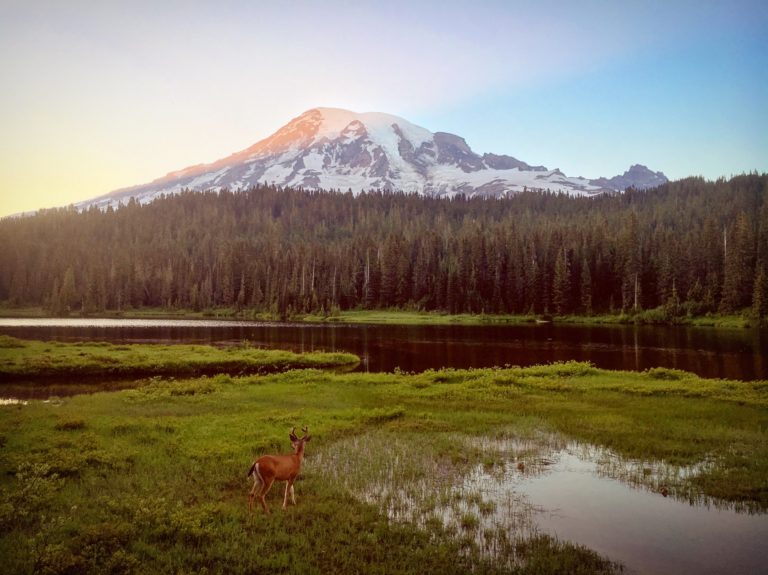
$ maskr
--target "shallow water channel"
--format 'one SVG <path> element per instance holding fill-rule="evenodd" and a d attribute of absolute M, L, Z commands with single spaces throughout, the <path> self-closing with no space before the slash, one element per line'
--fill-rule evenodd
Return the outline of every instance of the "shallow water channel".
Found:
<path fill-rule="evenodd" d="M 357 499 L 382 507 L 392 520 L 413 522 L 425 528 L 436 521 L 461 540 L 474 542 L 483 557 L 510 568 L 520 563 L 514 543 L 546 532 L 561 540 L 581 544 L 622 565 L 626 573 L 677 574 L 766 573 L 765 543 L 768 539 L 768 514 L 750 514 L 733 506 L 691 495 L 686 479 L 705 470 L 705 466 L 686 468 L 623 459 L 608 450 L 546 437 L 526 441 L 455 437 L 470 449 L 481 449 L 483 462 L 463 471 L 439 460 L 419 458 L 420 447 L 401 440 L 371 435 L 335 446 L 334 453 L 322 453 L 312 465 L 340 465 L 339 479 Z M 386 453 L 385 457 L 376 456 L 380 449 Z"/>

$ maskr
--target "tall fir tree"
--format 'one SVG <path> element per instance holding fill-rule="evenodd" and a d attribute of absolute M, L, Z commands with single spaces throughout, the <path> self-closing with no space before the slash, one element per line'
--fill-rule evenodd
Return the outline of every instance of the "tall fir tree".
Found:
<path fill-rule="evenodd" d="M 571 283 L 570 270 L 567 257 L 564 249 L 560 249 L 554 265 L 554 274 L 552 288 L 552 303 L 554 308 L 554 312 L 558 315 L 562 315 L 570 311 L 570 305 Z"/>
<path fill-rule="evenodd" d="M 581 312 L 587 315 L 592 315 L 593 311 L 592 294 L 592 282 L 590 268 L 588 260 L 585 257 L 582 262 L 581 273 L 580 295 L 581 297 Z"/>

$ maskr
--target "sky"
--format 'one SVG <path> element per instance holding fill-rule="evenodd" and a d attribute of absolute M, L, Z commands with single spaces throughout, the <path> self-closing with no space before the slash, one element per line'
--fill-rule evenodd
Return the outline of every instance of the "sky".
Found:
<path fill-rule="evenodd" d="M 715 179 L 752 171 L 768 172 L 768 3 L 764 0 L 698 0 L 466 1 L 218 0 L 214 2 L 74 0 L 0 0 L 0 216 L 73 203 L 151 180 L 190 165 L 210 162 L 252 145 L 308 109 L 319 106 L 392 113 L 430 130 L 457 133 L 478 153 L 509 154 L 531 164 L 559 168 L 569 176 L 611 177 L 639 162 L 676 180 L 693 174 Z"/>

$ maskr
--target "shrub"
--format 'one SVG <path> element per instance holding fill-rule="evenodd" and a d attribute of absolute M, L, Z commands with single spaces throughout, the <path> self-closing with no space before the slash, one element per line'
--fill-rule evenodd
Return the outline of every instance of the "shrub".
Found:
<path fill-rule="evenodd" d="M 81 419 L 71 419 L 69 420 L 64 420 L 59 422 L 55 425 L 55 429 L 61 431 L 67 431 L 80 430 L 86 427 L 85 421 Z"/>
<path fill-rule="evenodd" d="M 0 335 L 0 348 L 21 348 L 25 347 L 24 342 L 16 338 L 4 335 Z"/>
<path fill-rule="evenodd" d="M 391 408 L 376 408 L 369 411 L 365 414 L 366 423 L 373 424 L 377 424 L 398 419 L 405 416 L 405 409 L 401 406 L 396 406 Z"/>
<path fill-rule="evenodd" d="M 12 485 L 10 490 L 1 490 L 0 495 L 0 528 L 10 525 L 28 524 L 38 519 L 39 512 L 43 507 L 47 506 L 57 490 L 61 487 L 62 481 L 48 464 L 24 461 L 19 465 L 16 474 L 16 482 Z"/>
<path fill-rule="evenodd" d="M 471 513 L 463 513 L 460 518 L 460 524 L 463 529 L 468 531 L 477 529 L 480 523 L 479 518 L 475 515 Z"/>
<path fill-rule="evenodd" d="M 692 377 L 691 373 L 681 370 L 659 367 L 647 369 L 644 373 L 652 379 L 671 381 L 683 380 Z"/>

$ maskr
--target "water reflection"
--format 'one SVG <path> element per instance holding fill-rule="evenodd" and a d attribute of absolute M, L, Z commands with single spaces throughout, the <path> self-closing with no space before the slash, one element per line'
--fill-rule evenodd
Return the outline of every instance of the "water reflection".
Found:
<path fill-rule="evenodd" d="M 98 377 L 83 377 L 66 376 L 60 377 L 28 380 L 15 378 L 10 381 L 0 381 L 0 401 L 4 398 L 11 401 L 28 400 L 44 400 L 57 397 L 61 398 L 84 394 L 89 394 L 135 388 L 142 384 L 144 380 L 122 379 L 111 380 Z"/>
<path fill-rule="evenodd" d="M 319 452 L 308 465 L 321 469 L 331 466 L 338 470 L 334 479 L 361 501 L 379 506 L 393 521 L 407 521 L 426 529 L 435 522 L 462 542 L 471 541 L 483 557 L 512 570 L 520 565 L 516 543 L 544 533 L 585 546 L 626 567 L 629 573 L 676 574 L 764 573 L 764 544 L 768 539 L 768 516 L 764 513 L 740 513 L 735 506 L 702 497 L 682 498 L 668 497 L 659 492 L 659 485 L 670 485 L 671 495 L 685 493 L 691 477 L 706 471 L 708 463 L 682 468 L 658 462 L 627 461 L 607 449 L 566 441 L 558 436 L 543 435 L 528 439 L 450 436 L 451 442 L 464 443 L 466 450 L 482 452 L 484 462 L 464 470 L 425 452 L 423 439 L 373 433 L 336 442 L 331 448 Z"/>
<path fill-rule="evenodd" d="M 755 329 L 728 329 L 640 326 L 508 325 L 462 326 L 432 326 L 276 324 L 238 321 L 198 320 L 68 319 L 0 319 L 0 333 L 26 338 L 62 340 L 103 340 L 119 343 L 137 342 L 231 344 L 247 341 L 256 346 L 290 349 L 296 351 L 349 351 L 363 358 L 359 369 L 371 371 L 391 371 L 395 368 L 417 372 L 432 368 L 451 367 L 460 368 L 534 364 L 568 360 L 590 361 L 599 367 L 611 369 L 642 370 L 652 367 L 666 367 L 690 371 L 706 377 L 717 377 L 747 380 L 768 379 L 768 332 Z"/>
<path fill-rule="evenodd" d="M 534 509 L 534 521 L 541 530 L 584 545 L 626 565 L 633 571 L 640 573 L 712 574 L 727 573 L 757 573 L 765 570 L 764 545 L 768 538 L 768 516 L 738 513 L 718 505 L 693 505 L 646 490 L 629 488 L 625 483 L 599 473 L 597 461 L 581 458 L 575 451 L 563 451 L 555 455 L 556 461 L 546 473 L 517 480 L 513 477 L 505 477 L 499 485 L 513 485 L 516 492 L 525 497 Z"/>

